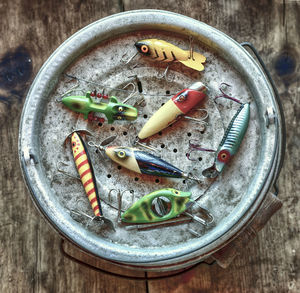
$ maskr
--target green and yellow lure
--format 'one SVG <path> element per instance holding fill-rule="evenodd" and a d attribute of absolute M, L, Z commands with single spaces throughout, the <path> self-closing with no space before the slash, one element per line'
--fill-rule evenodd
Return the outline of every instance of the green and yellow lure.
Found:
<path fill-rule="evenodd" d="M 128 209 L 122 214 L 121 219 L 123 222 L 130 223 L 153 223 L 168 220 L 177 216 L 186 211 L 195 202 L 190 199 L 191 195 L 191 192 L 185 192 L 170 188 L 166 188 L 164 189 L 158 190 L 144 196 L 136 202 Z"/>

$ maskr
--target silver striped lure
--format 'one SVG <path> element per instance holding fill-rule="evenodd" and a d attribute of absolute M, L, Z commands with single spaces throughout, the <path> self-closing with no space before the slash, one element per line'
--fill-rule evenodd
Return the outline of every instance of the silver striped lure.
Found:
<path fill-rule="evenodd" d="M 213 166 L 202 171 L 202 175 L 209 178 L 214 178 L 218 176 L 222 172 L 224 168 L 231 159 L 232 157 L 238 150 L 246 132 L 249 123 L 250 113 L 250 103 L 241 104 L 241 105 L 237 112 L 232 119 L 229 124 L 227 128 L 220 144 L 216 152 L 215 159 Z"/>

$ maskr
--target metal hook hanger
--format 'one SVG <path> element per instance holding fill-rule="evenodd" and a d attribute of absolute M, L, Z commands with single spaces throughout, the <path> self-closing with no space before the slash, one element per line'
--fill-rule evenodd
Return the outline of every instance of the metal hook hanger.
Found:
<path fill-rule="evenodd" d="M 63 97 L 69 93 L 74 91 L 78 86 L 79 88 L 80 81 L 78 80 L 76 80 L 76 84 L 69 89 L 64 93 L 55 99 L 55 101 L 59 103 L 61 102 Z M 77 91 L 82 91 L 82 89 L 81 89 Z"/>
<path fill-rule="evenodd" d="M 189 59 L 193 59 L 191 60 L 195 61 L 193 54 L 194 50 L 193 49 L 193 45 L 192 47 L 193 43 L 193 37 L 191 36 L 189 36 L 190 47 L 189 51 L 190 49 L 190 54 Z"/>
<path fill-rule="evenodd" d="M 124 57 L 127 55 L 127 52 L 126 52 L 122 55 L 121 60 L 126 65 L 132 61 L 139 53 L 138 51 L 133 54 L 135 55 L 133 55 L 128 59 L 126 61 Z"/>
<path fill-rule="evenodd" d="M 167 74 L 169 70 L 170 65 L 174 62 L 172 60 L 167 66 L 162 75 L 158 75 L 157 78 L 160 79 L 164 79 L 168 82 L 173 82 L 174 78 L 170 79 L 169 79 Z"/>
<path fill-rule="evenodd" d="M 140 142 L 138 136 L 136 136 L 136 137 L 132 144 L 135 146 L 135 145 L 139 145 L 140 146 L 148 149 L 158 154 L 159 154 L 159 150 L 157 148 L 150 146 L 144 144 Z"/>
<path fill-rule="evenodd" d="M 124 104 L 135 95 L 137 94 L 136 87 L 134 83 L 131 82 L 129 83 L 122 88 L 125 89 L 129 87 L 130 86 L 134 87 L 133 88 L 133 89 L 129 96 L 122 101 L 123 105 Z"/>

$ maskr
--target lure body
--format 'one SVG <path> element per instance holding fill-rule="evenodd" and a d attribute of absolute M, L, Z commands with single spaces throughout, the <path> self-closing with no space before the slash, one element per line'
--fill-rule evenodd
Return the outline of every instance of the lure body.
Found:
<path fill-rule="evenodd" d="M 82 183 L 89 200 L 94 213 L 96 217 L 102 217 L 102 212 L 101 205 L 95 178 L 94 173 L 88 153 L 85 144 L 80 135 L 76 132 L 74 132 L 71 137 L 71 143 L 74 160 Z"/>
<path fill-rule="evenodd" d="M 154 39 L 144 39 L 146 40 L 141 40 L 135 43 L 136 48 L 140 53 L 153 59 L 157 61 L 172 62 L 180 62 L 186 66 L 198 71 L 202 71 L 204 68 L 203 63 L 206 61 L 206 57 L 196 52 L 192 52 L 192 54 L 190 50 L 184 50 L 172 44 L 162 40 Z"/>
<path fill-rule="evenodd" d="M 220 144 L 216 152 L 214 164 L 211 168 L 206 169 L 201 173 L 206 177 L 213 178 L 217 176 L 224 168 L 231 159 L 232 157 L 238 150 L 246 132 L 249 123 L 250 113 L 250 103 L 246 103 L 241 105 L 236 114 L 234 115 L 227 128 Z"/>
<path fill-rule="evenodd" d="M 168 220 L 177 216 L 184 212 L 188 208 L 194 203 L 190 200 L 191 192 L 185 192 L 179 191 L 171 188 L 167 188 L 156 191 L 144 196 L 136 202 L 128 209 L 122 214 L 121 219 L 123 222 L 132 223 L 153 223 Z"/>
<path fill-rule="evenodd" d="M 187 175 L 182 171 L 176 167 L 165 161 L 147 152 L 139 150 L 135 148 L 114 146 L 110 146 L 105 148 L 105 152 L 108 157 L 118 164 L 128 169 L 137 173 L 158 176 L 164 177 L 183 178 L 187 178 Z"/>
<path fill-rule="evenodd" d="M 179 116 L 187 114 L 187 113 L 204 99 L 206 95 L 206 87 L 200 82 L 196 82 L 187 89 L 182 90 L 174 96 L 154 113 L 141 130 L 138 135 L 138 139 L 144 139 L 159 132 L 160 131 L 173 123 L 179 118 Z"/>
<path fill-rule="evenodd" d="M 90 91 L 84 96 L 70 96 L 62 98 L 62 103 L 70 109 L 76 112 L 84 114 L 84 119 L 87 119 L 90 112 L 99 112 L 105 114 L 108 120 L 109 125 L 116 120 L 127 120 L 131 121 L 136 119 L 138 114 L 137 110 L 135 107 L 125 104 L 119 103 L 116 97 L 110 97 L 108 103 L 94 103 L 90 95 Z"/>

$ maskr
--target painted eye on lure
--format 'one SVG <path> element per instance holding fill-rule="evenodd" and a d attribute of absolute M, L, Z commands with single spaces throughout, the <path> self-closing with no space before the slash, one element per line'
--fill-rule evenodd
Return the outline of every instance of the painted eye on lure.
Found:
<path fill-rule="evenodd" d="M 142 45 L 141 47 L 141 51 L 144 53 L 146 53 L 150 50 L 149 49 L 146 45 Z"/>
<path fill-rule="evenodd" d="M 229 151 L 227 150 L 224 150 L 220 151 L 217 158 L 218 158 L 218 160 L 224 163 L 228 163 L 230 159 L 230 155 L 231 156 Z"/>
<path fill-rule="evenodd" d="M 119 112 L 123 112 L 124 110 L 124 108 L 123 107 L 119 107 L 118 110 Z"/>
<path fill-rule="evenodd" d="M 117 154 L 118 157 L 122 159 L 126 157 L 126 152 L 124 151 L 118 151 Z"/>

